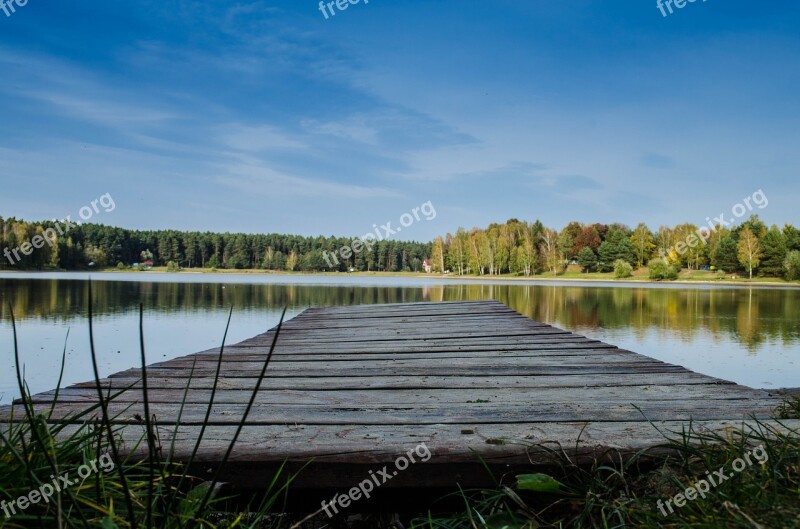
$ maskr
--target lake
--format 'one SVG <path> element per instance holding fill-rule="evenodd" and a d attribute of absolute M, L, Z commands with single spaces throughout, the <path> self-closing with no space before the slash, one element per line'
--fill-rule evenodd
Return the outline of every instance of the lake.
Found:
<path fill-rule="evenodd" d="M 226 343 L 235 343 L 275 326 L 285 306 L 289 318 L 312 306 L 496 299 L 529 317 L 671 363 L 679 364 L 698 372 L 758 388 L 800 387 L 800 288 L 730 287 L 714 285 L 484 281 L 432 278 L 374 277 L 339 275 L 297 275 L 103 273 L 92 275 L 95 341 L 102 376 L 139 365 L 138 304 L 144 304 L 146 349 L 149 364 L 220 346 L 231 306 L 234 310 Z M 0 276 L 0 352 L 7 367 L 0 372 L 0 403 L 5 404 L 17 396 L 10 305 L 16 319 L 21 354 L 27 382 L 34 393 L 54 388 L 57 381 L 66 339 L 67 358 L 63 386 L 92 379 L 88 333 L 88 273 L 6 273 Z"/>

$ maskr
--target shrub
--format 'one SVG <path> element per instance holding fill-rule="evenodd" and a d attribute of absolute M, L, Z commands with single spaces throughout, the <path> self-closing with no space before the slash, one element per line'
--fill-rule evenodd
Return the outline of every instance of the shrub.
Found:
<path fill-rule="evenodd" d="M 126 267 L 124 263 L 120 261 L 116 264 L 117 269 L 122 270 L 126 269 Z"/>
<path fill-rule="evenodd" d="M 784 261 L 784 268 L 786 272 L 786 278 L 789 280 L 795 280 L 800 279 L 800 251 L 795 250 L 788 253 Z"/>
<path fill-rule="evenodd" d="M 674 266 L 670 265 L 664 260 L 659 258 L 654 258 L 648 264 L 649 274 L 649 278 L 655 280 L 675 280 L 678 276 L 678 271 Z"/>
<path fill-rule="evenodd" d="M 167 264 L 167 271 L 170 272 L 178 272 L 180 269 L 178 265 L 173 261 L 169 261 Z"/>
<path fill-rule="evenodd" d="M 613 265 L 615 278 L 620 279 L 627 278 L 632 276 L 633 267 L 626 261 L 622 259 L 617 259 Z"/>

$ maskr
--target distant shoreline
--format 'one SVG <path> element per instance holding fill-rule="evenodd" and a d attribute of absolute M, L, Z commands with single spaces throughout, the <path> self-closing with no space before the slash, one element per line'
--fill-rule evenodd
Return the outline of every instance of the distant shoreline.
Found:
<path fill-rule="evenodd" d="M 167 272 L 165 267 L 158 267 L 144 272 L 112 269 L 94 270 L 51 270 L 47 271 L 25 270 L 0 270 L 0 277 L 6 274 L 45 274 L 49 273 L 106 274 L 110 275 L 124 273 L 142 275 L 144 280 L 148 274 L 167 275 L 225 275 L 258 276 L 309 276 L 339 278 L 344 277 L 364 277 L 438 279 L 444 281 L 461 280 L 479 282 L 560 283 L 568 284 L 595 283 L 615 285 L 703 285 L 733 287 L 769 287 L 800 288 L 800 281 L 782 281 L 771 278 L 756 279 L 752 281 L 743 278 L 707 279 L 691 279 L 687 278 L 668 281 L 651 280 L 645 276 L 621 279 L 616 279 L 607 274 L 598 274 L 594 277 L 584 274 L 578 277 L 518 276 L 507 275 L 493 276 L 485 276 L 442 274 L 430 274 L 415 272 L 294 272 L 253 269 L 224 270 L 186 269 L 176 272 Z"/>

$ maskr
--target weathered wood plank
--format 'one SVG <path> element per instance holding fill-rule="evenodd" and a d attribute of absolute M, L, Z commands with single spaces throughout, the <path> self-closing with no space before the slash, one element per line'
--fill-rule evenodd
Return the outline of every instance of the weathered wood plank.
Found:
<path fill-rule="evenodd" d="M 341 361 L 378 361 L 399 359 L 408 360 L 418 360 L 435 359 L 451 361 L 473 358 L 486 358 L 486 351 L 466 351 L 438 351 L 434 353 L 409 351 L 373 352 L 369 351 L 351 352 L 336 351 L 322 352 L 308 352 L 297 354 L 288 351 L 280 353 L 276 352 L 271 362 L 288 362 Z M 616 359 L 631 358 L 630 353 L 612 348 L 600 349 L 588 347 L 574 348 L 544 346 L 540 349 L 511 349 L 495 351 L 496 356 L 502 358 L 553 357 L 563 357 L 579 359 L 616 358 Z M 224 358 L 224 362 L 256 362 L 264 360 L 265 355 L 239 349 L 233 352 L 226 348 Z M 214 353 L 206 353 L 182 357 L 181 362 L 191 366 L 195 361 L 199 364 L 203 362 L 217 362 L 219 355 L 219 350 Z"/>
<path fill-rule="evenodd" d="M 248 417 L 247 424 L 332 424 L 345 425 L 368 424 L 394 424 L 513 423 L 579 421 L 591 417 L 598 422 L 619 422 L 640 420 L 712 420 L 736 418 L 745 419 L 751 414 L 764 419 L 769 418 L 776 402 L 770 399 L 721 400 L 679 400 L 665 401 L 637 400 L 634 404 L 627 399 L 609 399 L 605 401 L 574 402 L 566 400 L 520 404 L 510 403 L 449 403 L 445 406 L 434 404 L 362 404 L 348 403 L 344 405 L 314 406 L 289 404 L 276 405 L 256 403 Z M 244 415 L 245 404 L 213 404 L 210 424 L 238 424 Z M 144 413 L 144 407 L 139 403 L 111 402 L 108 406 L 110 415 L 119 417 L 114 422 L 127 422 Z M 152 403 L 150 409 L 158 424 L 172 424 L 177 420 L 178 407 L 173 404 Z M 185 404 L 181 418 L 183 424 L 202 424 L 207 410 L 207 404 Z M 68 420 L 86 408 L 86 403 L 61 403 L 52 415 L 52 422 Z M 34 405 L 39 414 L 49 411 L 49 405 Z"/>
<path fill-rule="evenodd" d="M 384 375 L 365 378 L 348 376 L 310 377 L 268 377 L 262 383 L 262 390 L 290 389 L 317 390 L 335 389 L 354 390 L 369 388 L 392 389 L 419 389 L 499 388 L 503 387 L 518 388 L 562 388 L 566 389 L 583 387 L 669 385 L 693 384 L 704 385 L 722 384 L 733 388 L 741 388 L 730 382 L 691 372 L 667 373 L 638 373 L 632 374 L 577 374 L 566 377 L 540 376 L 519 376 L 515 375 L 478 377 L 450 376 L 406 376 Z M 181 378 L 157 376 L 150 372 L 149 379 L 151 387 L 182 389 L 189 387 L 193 389 L 210 389 L 214 383 L 211 377 Z M 124 388 L 129 387 L 141 389 L 141 373 L 134 369 L 136 377 L 119 377 L 101 380 L 102 387 Z M 254 376 L 249 378 L 221 376 L 218 386 L 226 390 L 252 390 Z M 74 388 L 95 388 L 95 381 L 76 384 Z"/>
<path fill-rule="evenodd" d="M 287 346 L 279 343 L 275 350 L 275 356 L 286 354 L 313 354 L 322 352 L 331 353 L 335 352 L 358 353 L 399 353 L 406 352 L 413 353 L 453 351 L 480 351 L 490 354 L 500 351 L 539 349 L 543 350 L 558 349 L 569 351 L 575 349 L 617 349 L 616 347 L 595 340 L 583 339 L 568 340 L 556 339 L 532 339 L 511 343 L 496 343 L 489 340 L 476 340 L 456 342 L 442 342 L 418 340 L 413 343 L 407 341 L 401 345 L 391 344 L 384 344 L 379 347 L 375 343 L 355 344 L 347 344 L 335 343 L 327 344 L 317 341 L 309 344 Z M 231 351 L 231 356 L 244 351 L 250 354 L 258 354 L 263 357 L 268 351 L 271 342 L 246 345 L 237 344 L 224 347 L 226 351 Z M 219 347 L 195 354 L 202 355 L 219 355 Z"/>
<path fill-rule="evenodd" d="M 518 405 L 530 405 L 562 401 L 565 397 L 564 388 L 469 388 L 460 390 L 442 391 L 438 389 L 391 389 L 305 390 L 295 389 L 261 390 L 255 402 L 266 405 L 312 405 L 327 406 L 351 404 L 362 405 L 385 403 L 396 405 L 414 405 L 436 403 L 463 403 L 480 401 Z M 668 386 L 657 385 L 597 387 L 577 387 L 569 392 L 569 400 L 579 402 L 593 400 L 607 402 L 683 401 L 704 398 L 710 400 L 753 400 L 754 393 L 737 391 L 727 385 L 707 384 L 680 384 Z M 97 400 L 96 388 L 72 387 L 59 391 L 59 403 L 84 403 Z M 149 390 L 149 401 L 155 403 L 172 403 L 182 401 L 184 388 L 167 389 L 158 386 Z M 220 404 L 244 404 L 249 401 L 254 384 L 250 384 L 249 391 L 221 391 L 216 394 L 214 401 Z M 208 403 L 211 397 L 211 389 L 189 390 L 186 399 L 187 403 L 201 404 Z M 128 391 L 114 400 L 118 403 L 143 401 L 142 392 Z M 51 403 L 55 395 L 53 391 L 36 395 L 32 402 L 44 404 Z M 770 398 L 767 392 L 761 392 L 761 398 Z"/>
<path fill-rule="evenodd" d="M 390 369 L 391 374 L 401 376 L 472 376 L 476 377 L 509 375 L 526 376 L 568 376 L 576 374 L 626 374 L 649 373 L 684 373 L 688 372 L 685 368 L 668 364 L 648 363 L 633 363 L 627 364 L 619 363 L 605 366 L 589 364 L 583 365 L 545 365 L 526 367 L 512 366 L 488 366 L 473 367 L 433 365 L 429 367 L 413 366 Z M 311 365 L 302 369 L 302 375 L 308 377 L 348 376 L 353 377 L 373 377 L 387 374 L 387 368 L 370 367 L 330 370 Z M 177 378 L 200 377 L 213 377 L 216 373 L 215 369 L 200 367 L 194 370 L 193 375 L 183 366 L 174 368 L 166 367 L 150 367 L 147 372 L 155 376 L 172 376 Z M 257 363 L 252 367 L 242 367 L 242 363 L 228 364 L 225 373 L 228 378 L 251 378 L 256 377 L 261 366 Z M 277 362 L 274 369 L 270 368 L 270 377 L 298 376 L 298 370 L 282 370 Z M 128 378 L 141 376 L 138 368 L 111 376 Z"/>
<path fill-rule="evenodd" d="M 634 452 L 661 444 L 668 438 L 679 439 L 686 425 L 685 421 L 655 421 L 653 425 L 641 421 L 621 422 L 578 422 L 512 424 L 492 423 L 481 424 L 365 425 L 338 426 L 334 425 L 249 425 L 244 427 L 233 452 L 233 460 L 252 463 L 294 461 L 305 462 L 312 458 L 319 462 L 351 464 L 356 460 L 360 463 L 384 464 L 424 442 L 433 454 L 430 464 L 475 463 L 474 449 L 490 460 L 497 460 L 507 463 L 527 463 L 530 456 L 533 463 L 547 464 L 553 461 L 536 447 L 563 448 L 567 450 L 579 446 L 586 452 L 617 450 Z M 214 425 L 206 429 L 199 458 L 205 462 L 217 462 L 228 448 L 236 426 Z M 187 459 L 199 435 L 200 426 L 182 425 L 177 428 L 165 426 L 157 427 L 165 452 L 172 440 L 176 440 L 176 457 Z M 695 432 L 736 431 L 759 427 L 752 421 L 715 420 L 693 422 Z M 128 446 L 133 446 L 140 440 L 144 430 L 141 425 L 129 425 L 119 431 Z M 800 426 L 800 421 L 780 421 L 765 420 L 761 423 L 783 433 Z"/>
<path fill-rule="evenodd" d="M 373 368 L 384 368 L 391 371 L 408 367 L 427 368 L 449 363 L 456 364 L 461 368 L 474 368 L 508 366 L 522 368 L 536 366 L 594 366 L 610 364 L 619 365 L 668 366 L 664 362 L 640 356 L 623 353 L 601 353 L 563 356 L 555 355 L 542 356 L 532 355 L 497 355 L 491 358 L 484 356 L 461 357 L 451 362 L 443 362 L 441 358 L 394 356 L 382 355 L 382 358 L 362 359 L 336 358 L 327 355 L 317 360 L 290 358 L 276 359 L 270 366 L 275 371 L 305 371 L 309 369 L 323 369 L 327 371 Z M 195 365 L 200 369 L 214 368 L 219 361 L 219 357 L 207 356 L 208 357 L 185 358 L 153 364 L 150 368 L 172 368 L 185 369 Z M 239 358 L 232 359 L 223 355 L 222 362 L 225 372 L 245 370 L 258 372 L 265 359 Z"/>

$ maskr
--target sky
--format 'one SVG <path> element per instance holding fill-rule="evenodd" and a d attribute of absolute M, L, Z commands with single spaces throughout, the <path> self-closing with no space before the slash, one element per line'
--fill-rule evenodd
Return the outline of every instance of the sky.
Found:
<path fill-rule="evenodd" d="M 752 210 L 769 224 L 800 223 L 800 1 L 699 0 L 664 16 L 654 0 L 492 0 L 362 0 L 342 10 L 313 1 L 82 0 L 78 2 L 25 1 L 0 18 L 0 215 L 31 220 L 65 218 L 108 192 L 116 206 L 91 221 L 128 228 L 352 236 L 364 234 L 429 202 L 436 214 L 419 218 L 395 238 L 429 240 L 437 235 L 514 218 L 540 221 L 557 229 L 571 221 L 659 225 L 689 222 L 701 225 L 761 190 L 769 204 Z"/>

